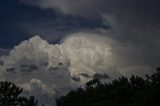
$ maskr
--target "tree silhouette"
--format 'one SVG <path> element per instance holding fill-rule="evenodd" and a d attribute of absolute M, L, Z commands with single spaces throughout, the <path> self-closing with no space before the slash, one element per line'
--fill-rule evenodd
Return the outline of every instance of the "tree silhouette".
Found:
<path fill-rule="evenodd" d="M 12 82 L 4 81 L 6 82 L 1 81 L 0 84 L 0 106 L 37 106 L 37 102 L 39 101 L 35 100 L 36 99 L 32 96 L 29 97 L 31 98 L 27 98 L 25 97 L 19 96 L 22 92 L 23 91 L 22 88 L 20 88 L 13 83 Z"/>
<path fill-rule="evenodd" d="M 146 78 L 144 78 L 136 76 L 133 75 L 129 78 L 123 76 L 117 79 L 116 79 L 109 83 L 103 83 L 99 81 L 101 80 L 96 79 L 88 82 L 87 84 L 86 82 L 85 88 L 79 88 L 76 90 L 70 91 L 67 95 L 56 99 L 57 106 L 160 106 L 160 100 L 159 102 L 160 94 L 160 69 L 158 68 L 156 73 L 154 73 L 151 75 L 146 75 Z"/>

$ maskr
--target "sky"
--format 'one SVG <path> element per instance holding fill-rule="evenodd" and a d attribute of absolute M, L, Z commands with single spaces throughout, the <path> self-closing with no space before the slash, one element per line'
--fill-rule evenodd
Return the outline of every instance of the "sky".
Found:
<path fill-rule="evenodd" d="M 115 40 L 121 44 L 125 46 L 134 46 L 142 50 L 143 54 L 142 60 L 147 62 L 154 67 L 157 66 L 160 58 L 159 55 L 160 50 L 159 49 L 159 33 L 160 13 L 159 15 L 160 8 L 159 6 L 160 2 L 157 0 L 121 0 L 85 0 L 80 1 L 74 0 L 13 0 L 2 0 L 0 4 L 0 12 L 1 10 L 0 19 L 0 55 L 8 53 L 14 46 L 19 44 L 22 41 L 28 39 L 33 36 L 38 35 L 45 39 L 50 43 L 58 43 L 62 40 L 68 35 L 73 33 L 84 32 L 90 32 L 99 33 L 99 35 L 103 35 L 111 38 Z M 132 53 L 125 53 L 126 55 L 130 55 Z M 133 52 L 138 52 L 134 50 Z"/>
<path fill-rule="evenodd" d="M 36 93 L 35 90 L 42 93 L 48 99 L 41 98 L 41 100 L 46 102 L 49 104 L 48 98 L 64 94 L 71 86 L 73 88 L 85 83 L 89 79 L 93 79 L 97 74 L 101 77 L 108 76 L 112 79 L 122 75 L 129 77 L 132 74 L 143 76 L 154 72 L 156 68 L 160 66 L 160 29 L 160 0 L 1 0 L 0 7 L 0 65 L 1 69 L 0 76 L 0 80 L 13 80 L 21 86 L 25 88 L 26 92 L 30 92 L 39 97 L 39 93 Z M 51 71 L 59 70 L 55 73 Z M 56 81 L 61 81 L 60 85 Z"/>
<path fill-rule="evenodd" d="M 2 0 L 0 5 L 0 12 L 1 10 L 0 19 L 0 48 L 2 49 L 6 49 L 13 48 L 13 46 L 19 44 L 21 41 L 31 37 L 37 34 L 42 36 L 46 39 L 51 41 L 49 42 L 57 43 L 64 35 L 81 30 L 91 30 L 97 27 L 102 27 L 107 28 L 107 26 L 103 24 L 101 20 L 97 18 L 93 19 L 88 19 L 81 17 L 76 16 L 66 15 L 60 13 L 56 13 L 54 10 L 50 9 L 43 9 L 39 7 L 34 6 L 25 4 L 20 1 L 16 0 Z"/>

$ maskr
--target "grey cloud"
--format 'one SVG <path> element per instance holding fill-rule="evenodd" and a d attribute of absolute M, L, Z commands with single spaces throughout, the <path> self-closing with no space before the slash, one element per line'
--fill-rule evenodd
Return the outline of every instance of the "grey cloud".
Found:
<path fill-rule="evenodd" d="M 24 2 L 26 2 L 25 3 L 39 6 L 43 8 L 58 9 L 64 13 L 71 14 L 76 14 L 87 15 L 96 14 L 109 13 L 113 14 L 114 13 L 118 15 L 121 14 L 130 14 L 134 13 L 134 15 L 141 16 L 147 18 L 153 17 L 157 19 L 159 18 L 154 16 L 159 16 L 158 11 L 160 10 L 159 5 L 160 2 L 157 0 L 121 0 L 84 0 L 78 1 L 80 0 L 26 0 L 19 0 Z M 148 17 L 149 13 L 151 15 Z"/>
<path fill-rule="evenodd" d="M 75 15 L 86 16 L 103 17 L 107 22 L 111 24 L 111 26 L 118 30 L 120 35 L 123 36 L 122 39 L 127 39 L 131 40 L 132 39 L 138 39 L 134 38 L 135 34 L 138 34 L 142 36 L 135 36 L 141 39 L 143 39 L 142 35 L 144 36 L 148 35 L 152 36 L 158 36 L 159 31 L 158 31 L 160 20 L 160 16 L 159 12 L 160 10 L 160 6 L 159 8 L 160 1 L 156 0 L 120 0 L 80 0 L 36 0 L 34 1 L 28 0 L 23 1 L 30 4 L 41 6 L 39 7 L 46 8 L 57 9 L 63 12 L 63 13 Z M 147 32 L 145 31 L 148 30 Z"/>
<path fill-rule="evenodd" d="M 105 24 L 110 24 L 113 29 L 116 33 L 116 34 L 110 36 L 116 39 L 118 39 L 124 42 L 128 42 L 135 43 L 142 45 L 142 43 L 146 43 L 143 45 L 148 46 L 150 46 L 155 47 L 155 43 L 159 42 L 160 37 L 159 36 L 160 30 L 159 32 L 160 24 L 160 16 L 159 12 L 160 10 L 160 6 L 159 8 L 160 1 L 156 0 L 104 0 L 37 0 L 33 1 L 29 0 L 23 2 L 30 4 L 39 6 L 43 8 L 48 8 L 61 11 L 62 13 L 87 17 L 90 18 L 97 17 L 101 17 Z"/>

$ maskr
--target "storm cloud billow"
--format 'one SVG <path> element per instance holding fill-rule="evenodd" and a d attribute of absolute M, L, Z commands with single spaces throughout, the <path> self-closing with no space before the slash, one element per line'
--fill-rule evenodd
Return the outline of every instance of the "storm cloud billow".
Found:
<path fill-rule="evenodd" d="M 160 36 L 159 38 L 160 18 L 160 13 L 159 15 L 160 8 L 159 6 L 160 2 L 157 0 L 129 0 L 131 1 L 125 0 L 93 0 L 83 0 L 79 1 L 75 0 L 67 0 L 69 1 L 63 0 L 42 0 L 38 1 L 38 0 L 33 2 L 30 0 L 27 1 L 23 0 L 19 0 L 27 4 L 37 6 L 44 9 L 52 9 L 52 10 L 66 14 L 69 14 L 75 16 L 85 17 L 90 19 L 94 17 L 95 18 L 101 18 L 104 24 L 110 25 L 112 29 L 111 30 L 112 34 L 107 34 L 108 32 L 109 31 L 102 28 L 96 28 L 96 32 L 97 30 L 106 35 L 107 36 L 111 37 L 111 38 L 119 40 L 119 42 L 123 43 L 126 48 L 131 46 L 135 46 L 139 51 L 135 50 L 131 52 L 128 53 L 128 51 L 121 53 L 126 56 L 133 57 L 131 54 L 136 54 L 135 56 L 140 53 L 142 60 L 143 61 L 147 64 L 153 67 L 153 68 L 159 65 L 159 61 L 160 57 L 157 55 L 160 53 L 159 42 Z M 129 61 L 133 61 L 131 60 L 129 59 Z M 137 60 L 132 60 L 135 61 Z"/>
<path fill-rule="evenodd" d="M 129 77 L 132 74 L 143 76 L 147 74 L 153 73 L 156 68 L 160 66 L 160 29 L 160 1 L 158 0 L 15 0 L 20 5 L 26 6 L 32 10 L 37 10 L 32 13 L 31 11 L 27 12 L 29 14 L 26 18 L 16 22 L 18 23 L 18 27 L 14 27 L 19 28 L 26 34 L 13 35 L 16 37 L 20 36 L 24 39 L 15 45 L 11 44 L 13 49 L 9 52 L 10 48 L 9 49 L 4 46 L 0 46 L 0 55 L 2 55 L 0 59 L 0 80 L 13 80 L 22 87 L 23 87 L 25 91 L 24 96 L 31 93 L 50 106 L 53 103 L 52 98 L 63 95 L 70 90 L 84 84 L 88 81 L 92 79 L 100 78 L 106 81 L 109 81 L 122 75 Z M 38 33 L 38 37 L 34 35 Z M 36 11 L 42 11 L 39 13 Z"/>

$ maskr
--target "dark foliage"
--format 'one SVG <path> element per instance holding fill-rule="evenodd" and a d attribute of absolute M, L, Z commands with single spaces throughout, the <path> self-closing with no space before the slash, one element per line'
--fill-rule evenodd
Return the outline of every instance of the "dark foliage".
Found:
<path fill-rule="evenodd" d="M 19 96 L 22 92 L 23 90 L 14 84 L 15 83 L 4 81 L 6 82 L 1 81 L 0 84 L 0 106 L 37 106 L 37 100 L 34 100 L 36 99 L 32 96 L 29 98 L 24 97 L 20 96 Z"/>
<path fill-rule="evenodd" d="M 160 68 L 157 68 L 157 72 L 149 76 L 150 75 L 146 75 L 146 78 L 144 78 L 132 75 L 130 78 L 127 78 L 123 76 L 118 79 L 114 80 L 110 83 L 102 83 L 98 80 L 96 79 L 86 83 L 85 88 L 78 88 L 77 90 L 71 91 L 65 96 L 56 99 L 57 106 L 160 106 L 160 100 L 159 102 L 160 94 Z"/>

